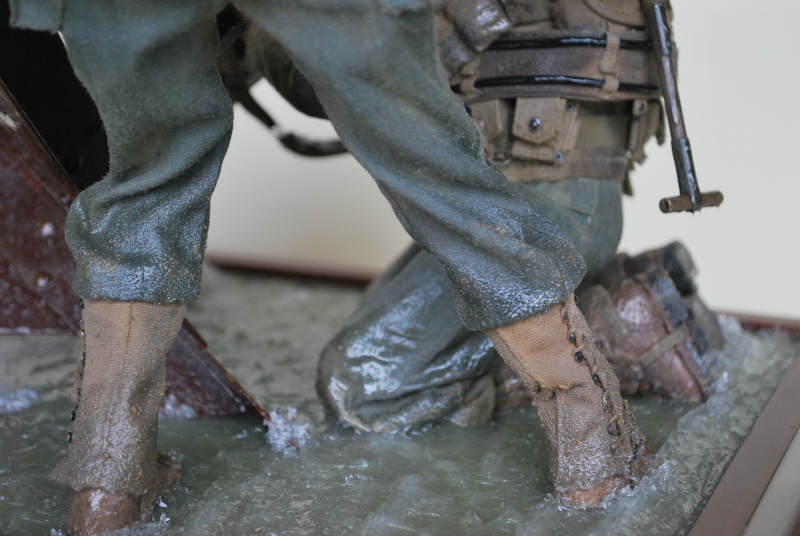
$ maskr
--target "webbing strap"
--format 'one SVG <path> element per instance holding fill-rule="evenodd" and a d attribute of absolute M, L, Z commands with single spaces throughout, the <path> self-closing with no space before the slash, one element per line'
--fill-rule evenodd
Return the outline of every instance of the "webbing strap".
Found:
<path fill-rule="evenodd" d="M 641 366 L 645 369 L 651 365 L 667 351 L 675 347 L 682 342 L 689 336 L 688 332 L 684 326 L 683 326 L 657 342 L 645 352 L 639 356 L 638 361 Z"/>
<path fill-rule="evenodd" d="M 624 100 L 656 98 L 661 92 L 657 69 L 648 38 L 644 32 L 632 31 L 602 35 L 559 30 L 537 32 L 511 32 L 491 45 L 481 56 L 479 69 L 474 79 L 455 88 L 469 102 L 499 98 L 556 96 L 600 100 Z"/>
<path fill-rule="evenodd" d="M 606 179 L 623 181 L 629 163 L 625 150 L 621 148 L 607 147 L 579 148 L 570 150 L 570 154 L 559 165 L 544 165 L 538 161 L 527 162 L 516 158 L 507 164 L 498 164 L 499 168 L 512 182 L 525 182 L 535 180 L 545 180 L 549 181 L 582 178 L 591 178 Z"/>

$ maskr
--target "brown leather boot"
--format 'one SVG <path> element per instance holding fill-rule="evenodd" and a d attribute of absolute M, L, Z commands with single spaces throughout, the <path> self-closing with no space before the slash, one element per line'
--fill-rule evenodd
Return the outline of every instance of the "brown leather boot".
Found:
<path fill-rule="evenodd" d="M 156 485 L 153 491 L 141 497 L 109 492 L 101 489 L 88 489 L 80 491 L 73 491 L 71 495 L 69 515 L 67 525 L 67 535 L 78 536 L 100 534 L 129 526 L 138 521 L 146 521 L 152 516 L 152 512 L 161 494 L 174 485 L 180 477 L 180 468 L 176 459 L 159 452 L 157 458 L 158 469 Z"/>
<path fill-rule="evenodd" d="M 712 394 L 711 379 L 696 337 L 706 332 L 701 327 L 703 311 L 698 307 L 691 315 L 666 269 L 656 266 L 623 281 L 611 292 L 600 286 L 591 287 L 581 295 L 581 305 L 598 344 L 606 354 L 625 394 L 639 393 L 682 402 L 702 402 Z M 705 337 L 702 341 L 704 350 L 709 345 Z M 715 318 L 711 317 L 712 324 L 716 325 Z"/>
<path fill-rule="evenodd" d="M 699 353 L 703 356 L 710 349 L 722 349 L 725 344 L 724 336 L 716 314 L 708 308 L 704 301 L 700 297 L 698 293 L 686 296 L 682 296 L 682 300 L 688 314 L 686 323 L 690 333 Z"/>
<path fill-rule="evenodd" d="M 159 472 L 164 472 L 166 464 L 158 457 L 156 449 L 158 414 L 165 388 L 164 357 L 181 325 L 186 304 L 159 304 L 86 300 L 83 309 L 81 357 L 73 397 L 74 406 L 69 434 L 67 456 L 51 474 L 51 478 L 73 489 L 68 531 L 72 535 L 90 535 L 130 525 L 152 511 L 152 505 L 143 503 L 142 497 L 154 498 Z"/>
<path fill-rule="evenodd" d="M 680 242 L 675 241 L 662 247 L 649 250 L 633 256 L 624 253 L 619 253 L 599 272 L 592 277 L 592 284 L 600 284 L 612 292 L 621 285 L 624 280 L 639 273 L 643 273 L 653 267 L 660 267 L 666 269 L 682 297 L 696 293 L 697 288 L 694 279 L 697 273 L 696 266 L 687 248 Z"/>
<path fill-rule="evenodd" d="M 684 303 L 684 307 L 688 310 L 689 317 L 686 323 L 700 354 L 704 354 L 708 348 L 721 349 L 724 345 L 724 339 L 717 319 L 700 298 L 695 280 L 697 272 L 696 266 L 687 248 L 681 243 L 676 241 L 659 248 L 652 249 L 633 256 L 623 253 L 618 254 L 599 272 L 585 279 L 577 293 L 580 297 L 592 285 L 601 285 L 612 293 L 620 287 L 624 281 L 638 274 L 643 274 L 655 268 L 662 268 L 667 272 Z"/>
<path fill-rule="evenodd" d="M 71 496 L 70 509 L 67 525 L 67 535 L 74 536 L 97 535 L 126 527 L 139 520 L 140 516 L 141 497 L 107 492 L 101 489 L 89 489 L 81 491 L 74 491 Z"/>
<path fill-rule="evenodd" d="M 551 474 L 557 493 L 578 507 L 597 507 L 609 493 L 635 483 L 644 470 L 644 438 L 639 432 L 630 409 L 620 395 L 618 382 L 604 356 L 596 348 L 586 321 L 571 296 L 566 303 L 552 307 L 546 312 L 506 326 L 487 330 L 499 353 L 513 371 L 532 389 L 534 401 L 545 429 L 549 445 Z"/>

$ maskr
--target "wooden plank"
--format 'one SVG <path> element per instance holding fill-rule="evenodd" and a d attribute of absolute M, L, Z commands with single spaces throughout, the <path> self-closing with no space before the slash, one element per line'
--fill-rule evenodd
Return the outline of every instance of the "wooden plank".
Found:
<path fill-rule="evenodd" d="M 35 296 L 28 304 L 29 310 L 20 302 L 17 307 L 0 309 L 0 327 L 10 329 L 17 327 L 29 330 L 66 331 L 77 332 L 80 318 L 79 301 L 71 287 L 74 271 L 71 255 L 63 237 L 67 210 L 77 191 L 27 120 L 6 88 L 0 80 L 0 179 L 4 190 L 0 198 L 0 254 L 7 269 L 3 273 L 10 292 Z M 33 325 L 26 323 L 40 311 Z"/>
<path fill-rule="evenodd" d="M 765 330 L 775 330 L 800 335 L 800 320 L 766 316 L 747 314 L 748 313 L 720 312 L 737 318 L 744 329 L 755 332 Z"/>
<path fill-rule="evenodd" d="M 748 523 L 765 492 L 788 448 L 800 428 L 800 359 L 795 359 L 765 407 L 742 445 L 725 471 L 720 481 L 689 532 L 689 536 L 719 535 L 723 536 L 743 534 Z"/>

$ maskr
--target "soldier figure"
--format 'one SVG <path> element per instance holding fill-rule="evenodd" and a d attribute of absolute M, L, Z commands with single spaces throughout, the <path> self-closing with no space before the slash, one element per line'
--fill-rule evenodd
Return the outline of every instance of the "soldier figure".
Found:
<path fill-rule="evenodd" d="M 245 0 L 238 3 L 254 23 L 276 39 L 311 83 L 345 145 L 373 176 L 408 232 L 424 252 L 414 260 L 439 273 L 433 287 L 445 293 L 473 345 L 488 350 L 487 334 L 503 359 L 532 390 L 551 445 L 551 466 L 557 492 L 576 504 L 595 506 L 608 493 L 633 483 L 643 471 L 643 442 L 607 360 L 597 348 L 572 295 L 587 270 L 584 258 L 600 265 L 615 247 L 619 225 L 612 209 L 604 245 L 594 230 L 585 246 L 569 230 L 595 221 L 591 208 L 607 201 L 618 207 L 621 177 L 628 168 L 627 145 L 648 137 L 650 102 L 622 84 L 613 66 L 627 57 L 621 44 L 627 27 L 639 25 L 637 1 L 588 0 L 575 19 L 561 2 L 510 2 L 484 4 L 471 27 L 463 25 L 458 6 L 445 6 L 443 23 L 457 26 L 464 50 L 449 33 L 461 91 L 472 104 L 474 118 L 486 117 L 482 130 L 491 158 L 514 179 L 566 179 L 556 184 L 528 184 L 534 205 L 485 158 L 479 133 L 450 88 L 436 54 L 433 12 L 428 0 Z M 67 457 L 52 475 L 73 490 L 68 531 L 72 534 L 93 534 L 127 525 L 147 513 L 157 486 L 157 413 L 164 389 L 163 356 L 180 326 L 186 302 L 198 296 L 210 198 L 230 136 L 233 113 L 214 61 L 218 46 L 214 17 L 225 5 L 219 0 L 184 2 L 176 0 L 12 0 L 12 25 L 61 32 L 75 71 L 96 102 L 108 134 L 110 157 L 109 175 L 79 195 L 67 218 L 67 238 L 77 263 L 76 292 L 84 299 L 82 348 Z M 601 87 L 575 88 L 575 99 L 565 99 L 560 87 L 556 93 L 484 93 L 479 66 L 459 52 L 481 52 L 513 27 L 608 33 L 600 59 Z M 612 132 L 597 145 L 587 140 L 593 130 L 628 122 L 631 103 L 644 102 L 640 134 Z M 603 172 L 593 176 L 570 152 L 597 161 Z M 542 196 L 561 200 L 566 216 L 537 201 Z M 338 386 L 330 375 L 329 394 L 336 398 Z M 622 21 L 602 16 L 621 13 Z M 414 306 L 413 294 L 403 305 Z"/>

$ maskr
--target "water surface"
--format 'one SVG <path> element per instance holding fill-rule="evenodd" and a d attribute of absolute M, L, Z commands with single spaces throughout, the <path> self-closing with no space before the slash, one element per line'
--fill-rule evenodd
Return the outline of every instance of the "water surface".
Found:
<path fill-rule="evenodd" d="M 314 373 L 318 352 L 356 305 L 362 291 L 353 287 L 222 272 L 208 268 L 204 277 L 204 297 L 189 308 L 188 317 L 208 341 L 212 352 L 266 408 L 276 410 L 282 425 L 270 439 L 260 424 L 247 419 L 201 420 L 162 415 L 160 448 L 182 460 L 185 475 L 156 511 L 160 521 L 124 534 L 144 535 L 264 535 L 379 534 L 383 535 L 668 534 L 684 534 L 797 351 L 797 345 L 782 333 L 757 336 L 742 332 L 734 320 L 722 319 L 728 342 L 727 350 L 713 355 L 717 392 L 704 406 L 689 407 L 644 400 L 630 401 L 652 451 L 657 451 L 652 469 L 635 490 L 609 500 L 605 508 L 587 512 L 570 509 L 549 495 L 544 436 L 532 408 L 500 416 L 493 424 L 468 429 L 445 423 L 416 434 L 388 436 L 358 433 L 342 426 L 325 413 L 314 392 Z M 0 535 L 56 535 L 66 520 L 67 493 L 46 478 L 65 448 L 71 383 L 78 350 L 77 339 L 67 336 L 0 336 Z M 286 448 L 287 442 L 302 445 L 300 449 Z"/>

